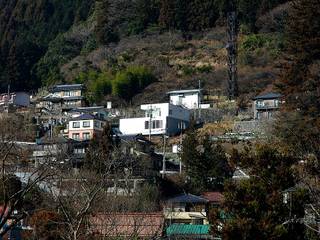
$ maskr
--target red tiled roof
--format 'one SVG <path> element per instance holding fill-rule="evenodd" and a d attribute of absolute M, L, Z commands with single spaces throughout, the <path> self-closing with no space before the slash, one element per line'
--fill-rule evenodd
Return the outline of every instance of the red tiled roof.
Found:
<path fill-rule="evenodd" d="M 220 192 L 206 192 L 202 194 L 202 197 L 208 200 L 210 201 L 208 202 L 218 203 L 222 203 L 224 199 L 223 193 L 222 195 Z"/>
<path fill-rule="evenodd" d="M 123 213 L 97 214 L 91 217 L 90 220 L 91 230 L 93 234 L 101 235 L 111 237 L 131 237 L 135 236 L 142 237 L 152 237 L 161 236 L 163 231 L 164 219 L 162 212 L 156 213 Z"/>

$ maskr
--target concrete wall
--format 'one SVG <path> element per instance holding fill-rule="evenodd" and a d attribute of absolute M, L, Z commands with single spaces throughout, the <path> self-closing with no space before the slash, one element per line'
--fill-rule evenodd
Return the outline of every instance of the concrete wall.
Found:
<path fill-rule="evenodd" d="M 171 94 L 170 97 L 170 103 L 176 105 L 181 105 L 186 107 L 190 109 L 195 109 L 199 107 L 199 100 L 200 98 L 199 93 L 185 93 L 183 94 Z"/>

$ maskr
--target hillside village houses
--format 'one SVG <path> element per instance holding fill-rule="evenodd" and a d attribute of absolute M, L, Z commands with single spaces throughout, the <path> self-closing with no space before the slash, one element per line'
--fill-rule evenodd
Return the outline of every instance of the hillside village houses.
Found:
<path fill-rule="evenodd" d="M 101 134 L 107 121 L 112 122 L 113 132 L 119 139 L 121 150 L 126 152 L 128 157 L 135 155 L 145 159 L 147 165 L 142 169 L 134 169 L 131 179 L 118 179 L 118 183 L 129 182 L 132 186 L 129 191 L 121 185 L 108 185 L 108 192 L 120 196 L 125 196 L 135 191 L 138 185 L 149 177 L 164 175 L 170 173 L 179 174 L 182 169 L 180 161 L 171 156 L 178 153 L 165 153 L 166 149 L 161 153 L 156 151 L 152 142 L 147 140 L 145 136 L 155 136 L 164 135 L 169 137 L 179 135 L 190 125 L 191 111 L 207 108 L 202 103 L 202 90 L 199 89 L 168 91 L 169 101 L 161 103 L 149 103 L 139 106 L 143 114 L 130 118 L 111 114 L 111 104 L 106 108 L 102 106 L 85 106 L 84 95 L 85 87 L 81 84 L 71 84 L 69 85 L 57 85 L 53 87 L 48 95 L 37 100 L 35 107 L 38 111 L 36 117 L 40 119 L 37 123 L 37 127 L 52 126 L 44 130 L 44 136 L 40 136 L 32 146 L 33 150 L 30 159 L 37 164 L 41 164 L 49 159 L 54 164 L 71 164 L 74 169 L 78 169 L 84 164 L 86 153 L 92 138 Z M 207 209 L 209 205 L 217 205 L 223 197 L 219 195 L 219 200 L 211 201 L 206 195 L 198 196 L 187 194 L 182 194 L 165 201 L 162 211 L 157 213 L 157 221 L 152 233 L 159 227 L 161 228 L 160 235 L 164 234 L 171 237 L 184 236 L 188 232 L 187 237 L 195 239 L 210 239 L 210 228 Z M 281 94 L 269 93 L 271 94 L 260 95 L 253 99 L 253 117 L 257 120 L 265 118 L 269 120 L 279 108 L 281 101 Z M 60 127 L 60 134 L 52 139 L 52 127 Z M 97 235 L 105 235 L 104 228 L 98 229 L 102 226 L 94 226 Z M 130 214 L 130 225 L 138 216 Z M 68 154 L 61 158 L 57 157 L 62 151 Z M 121 214 L 119 221 L 120 226 L 125 221 Z M 20 94 L 16 93 L 15 97 L 9 99 L 19 99 Z M 142 227 L 147 227 L 148 223 L 143 222 Z M 100 220 L 95 219 L 97 225 L 101 224 Z"/>

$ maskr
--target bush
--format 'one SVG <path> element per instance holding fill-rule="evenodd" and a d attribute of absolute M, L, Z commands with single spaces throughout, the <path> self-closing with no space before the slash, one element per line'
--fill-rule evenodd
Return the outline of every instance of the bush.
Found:
<path fill-rule="evenodd" d="M 117 73 L 113 81 L 112 82 L 112 94 L 120 97 L 128 101 L 129 100 L 135 95 L 138 93 L 151 83 L 156 81 L 155 77 L 149 69 L 143 66 L 131 66 L 124 70 Z"/>
<path fill-rule="evenodd" d="M 86 98 L 91 103 L 100 103 L 106 95 L 112 94 L 120 97 L 127 101 L 131 100 L 131 98 L 142 90 L 147 86 L 157 80 L 149 69 L 143 66 L 132 66 L 125 69 L 126 70 L 119 71 L 114 75 L 108 72 L 100 72 L 93 70 L 86 72 L 81 72 L 75 80 L 75 82 L 85 84 L 87 89 Z"/>

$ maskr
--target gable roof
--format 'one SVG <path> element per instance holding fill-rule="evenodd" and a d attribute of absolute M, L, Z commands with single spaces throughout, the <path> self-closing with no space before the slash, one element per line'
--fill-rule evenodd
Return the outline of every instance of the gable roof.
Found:
<path fill-rule="evenodd" d="M 278 93 L 274 93 L 270 92 L 272 93 L 262 94 L 257 96 L 252 99 L 255 100 L 262 100 L 273 99 L 277 99 L 282 97 L 282 95 Z"/>
<path fill-rule="evenodd" d="M 172 198 L 168 199 L 167 202 L 172 203 L 207 203 L 208 201 L 208 200 L 202 197 L 190 194 L 182 194 Z"/>

